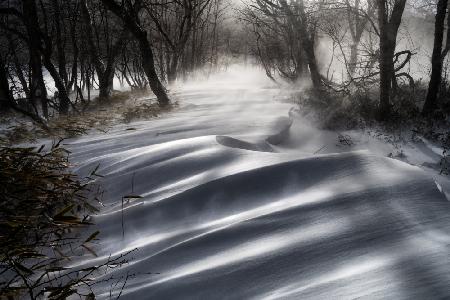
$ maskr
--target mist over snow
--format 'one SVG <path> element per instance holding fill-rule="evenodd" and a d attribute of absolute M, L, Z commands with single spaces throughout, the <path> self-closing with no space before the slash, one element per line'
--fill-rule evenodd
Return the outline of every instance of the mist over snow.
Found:
<path fill-rule="evenodd" d="M 449 0 L 341 0 L 337 1 L 271 0 L 17 0 L 0 2 L 0 299 L 124 299 L 191 300 L 348 299 L 450 299 L 450 17 Z"/>
<path fill-rule="evenodd" d="M 137 248 L 129 257 L 129 264 L 114 269 L 98 279 L 127 279 L 121 294 L 122 299 L 328 299 L 332 298 L 347 299 L 359 298 L 378 299 L 444 299 L 449 297 L 450 267 L 449 247 L 450 239 L 450 204 L 433 179 L 440 177 L 436 172 L 413 166 L 436 159 L 429 147 L 404 147 L 409 163 L 385 157 L 392 149 L 387 144 L 358 132 L 348 132 L 356 142 L 351 146 L 340 146 L 337 133 L 319 129 L 295 111 L 295 105 L 288 101 L 290 93 L 288 89 L 278 89 L 259 68 L 235 65 L 209 79 L 193 80 L 172 88 L 180 107 L 156 119 L 115 126 L 107 133 L 87 136 L 67 141 L 77 173 L 84 174 L 100 164 L 98 173 L 104 175 L 100 182 L 104 189 L 104 208 L 93 220 L 101 234 L 96 250 L 98 257 L 88 257 L 72 262 L 73 267 L 89 266 L 109 257 Z M 101 281 L 94 287 L 98 299 L 116 298 L 122 288 Z M 122 212 L 121 197 L 130 194 L 143 196 L 126 203 Z M 448 189 L 448 180 L 442 177 L 440 185 Z"/>

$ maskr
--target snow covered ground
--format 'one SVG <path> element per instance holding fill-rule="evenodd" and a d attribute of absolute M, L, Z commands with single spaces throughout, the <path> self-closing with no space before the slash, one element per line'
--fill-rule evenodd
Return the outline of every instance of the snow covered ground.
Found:
<path fill-rule="evenodd" d="M 292 104 L 282 100 L 288 95 L 268 82 L 261 71 L 236 66 L 226 73 L 214 76 L 208 81 L 186 84 L 176 89 L 176 95 L 181 107 L 157 119 L 116 126 L 106 134 L 93 134 L 69 141 L 77 173 L 85 174 L 100 164 L 98 173 L 106 176 L 100 181 L 105 191 L 105 207 L 94 221 L 101 232 L 99 244 L 95 249 L 99 257 L 86 255 L 85 259 L 73 264 L 91 264 L 138 247 L 130 256 L 130 263 L 104 276 L 123 281 L 114 287 L 111 281 L 99 284 L 95 290 L 100 299 L 117 296 L 128 274 L 121 298 L 128 299 L 353 299 L 358 297 L 373 299 L 450 299 L 450 204 L 435 182 L 439 182 L 444 192 L 448 191 L 448 180 L 433 170 L 414 166 L 426 162 L 435 163 L 440 155 L 425 143 L 405 145 L 403 149 L 410 164 L 386 156 L 395 150 L 390 145 L 356 132 L 345 133 L 352 137 L 353 144 L 346 146 L 338 143 L 338 133 L 319 130 L 295 113 Z M 122 212 L 122 196 L 131 194 L 143 197 L 126 202 Z"/>

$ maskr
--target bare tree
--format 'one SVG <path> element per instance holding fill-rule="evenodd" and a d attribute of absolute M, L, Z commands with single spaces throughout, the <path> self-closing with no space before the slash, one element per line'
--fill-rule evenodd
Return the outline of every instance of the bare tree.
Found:
<path fill-rule="evenodd" d="M 391 96 L 393 84 L 395 80 L 394 59 L 396 46 L 396 42 L 398 31 L 401 21 L 406 2 L 406 0 L 392 0 L 393 4 L 387 0 L 377 0 L 378 12 L 378 21 L 380 37 L 380 52 L 379 56 L 380 74 L 380 92 L 379 113 L 379 117 L 383 119 L 389 116 L 391 108 Z"/>
<path fill-rule="evenodd" d="M 86 0 L 82 0 L 81 9 L 86 31 L 89 53 L 97 74 L 99 85 L 99 99 L 108 99 L 113 88 L 113 82 L 115 71 L 115 66 L 117 59 L 124 47 L 127 40 L 127 36 L 128 34 L 126 30 L 122 30 L 122 32 L 110 49 L 109 54 L 106 58 L 106 63 L 104 63 L 100 57 L 99 51 L 94 39 L 94 27 L 90 12 Z"/>
<path fill-rule="evenodd" d="M 11 103 L 13 102 L 13 98 L 9 85 L 6 67 L 5 64 L 3 57 L 0 54 L 0 111 L 5 111 L 11 108 Z"/>
<path fill-rule="evenodd" d="M 140 1 L 136 1 L 133 5 L 130 1 L 122 1 L 121 6 L 113 0 L 101 0 L 106 7 L 119 18 L 123 21 L 124 25 L 132 34 L 138 42 L 141 54 L 142 64 L 152 91 L 156 95 L 159 105 L 164 106 L 168 105 L 170 101 L 166 91 L 159 78 L 156 72 L 155 65 L 154 56 L 151 43 L 148 39 L 147 32 L 141 27 L 138 15 L 141 8 Z"/>
<path fill-rule="evenodd" d="M 295 81 L 298 75 L 303 76 L 304 73 L 309 71 L 309 75 L 315 90 L 320 92 L 323 88 L 322 77 L 320 74 L 315 52 L 315 44 L 317 24 L 313 13 L 307 12 L 303 0 L 286 2 L 286 0 L 257 0 L 256 5 L 250 6 L 247 10 L 243 12 L 243 20 L 251 24 L 256 38 L 257 53 L 265 66 L 267 74 L 271 76 L 271 65 L 275 63 L 277 69 L 283 76 Z M 273 54 L 287 52 L 283 48 L 289 49 L 287 56 L 287 65 L 285 60 L 277 57 Z M 264 52 L 261 50 L 263 42 L 265 47 L 273 47 Z M 290 61 L 293 63 L 293 72 L 292 70 Z M 278 38 L 280 35 L 283 39 Z"/>
<path fill-rule="evenodd" d="M 450 30 L 447 28 L 446 44 L 443 50 L 443 45 L 445 26 L 445 19 L 447 14 L 448 0 L 438 0 L 436 11 L 435 20 L 434 43 L 431 63 L 432 65 L 431 77 L 429 82 L 427 95 L 422 112 L 425 116 L 430 114 L 437 108 L 437 99 L 442 79 L 442 75 L 443 61 L 445 57 L 450 49 Z M 450 19 L 447 15 L 447 27 L 450 26 Z"/>
<path fill-rule="evenodd" d="M 177 74 L 179 62 L 184 52 L 193 29 L 207 7 L 211 4 L 211 0 L 184 0 L 182 1 L 162 1 L 160 5 L 146 5 L 145 8 L 153 22 L 156 30 L 159 34 L 166 47 L 166 52 L 167 76 L 169 83 L 175 81 Z"/>
<path fill-rule="evenodd" d="M 350 48 L 349 70 L 350 76 L 353 76 L 357 67 L 358 57 L 358 47 L 361 41 L 364 32 L 366 31 L 367 23 L 369 23 L 373 17 L 376 9 L 375 1 L 371 0 L 367 2 L 367 8 L 363 8 L 360 0 L 355 0 L 352 4 L 349 0 L 345 0 L 346 12 L 347 16 L 347 20 L 352 41 Z"/>

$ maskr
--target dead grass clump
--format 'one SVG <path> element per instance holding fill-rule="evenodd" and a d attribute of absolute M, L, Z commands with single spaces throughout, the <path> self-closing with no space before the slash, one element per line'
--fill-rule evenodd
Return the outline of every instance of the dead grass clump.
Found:
<path fill-rule="evenodd" d="M 68 152 L 57 143 L 48 151 L 43 151 L 43 145 L 40 149 L 28 148 L 0 147 L 0 217 L 0 298 L 14 299 L 26 296 L 32 300 L 45 295 L 52 299 L 61 299 L 77 293 L 77 288 L 85 283 L 81 281 L 89 270 L 67 278 L 61 272 L 67 270 L 60 265 L 65 260 L 70 258 L 64 253 L 68 247 L 74 249 L 80 248 L 91 250 L 88 245 L 99 233 L 92 233 L 88 240 L 80 241 L 73 233 L 76 229 L 90 224 L 88 219 L 89 214 L 97 210 L 95 206 L 98 193 L 91 181 L 97 176 L 94 170 L 89 177 L 81 179 L 68 170 Z"/>
<path fill-rule="evenodd" d="M 70 138 L 80 136 L 86 134 L 91 129 L 100 129 L 100 126 L 98 126 L 98 120 L 89 114 L 83 115 L 77 115 L 66 117 L 62 117 L 49 121 L 49 128 L 51 129 L 51 133 L 52 137 L 65 138 Z M 41 132 L 41 135 L 45 136 L 45 133 Z"/>
<path fill-rule="evenodd" d="M 306 91 L 299 94 L 297 103 L 299 112 L 318 124 L 322 128 L 332 130 L 345 130 L 364 127 L 373 120 L 373 111 L 376 111 L 376 107 L 368 95 L 360 94 L 351 96 L 338 92 L 329 91 L 319 96 L 311 91 Z"/>
<path fill-rule="evenodd" d="M 16 122 L 0 132 L 0 145 L 9 146 L 24 142 L 29 142 L 33 143 L 39 138 L 49 137 L 58 139 L 65 138 L 71 138 L 87 134 L 91 130 L 97 130 L 105 133 L 112 125 L 123 122 L 128 123 L 134 120 L 154 118 L 168 111 L 177 106 L 177 102 L 163 108 L 159 107 L 156 101 L 145 97 L 148 93 L 144 90 L 135 90 L 126 92 L 114 92 L 108 100 L 95 99 L 87 105 L 77 111 L 73 111 L 71 115 L 67 116 L 60 116 L 49 120 L 47 124 L 48 130 L 44 130 L 32 123 Z"/>
<path fill-rule="evenodd" d="M 351 91 L 342 91 L 338 92 L 329 90 L 322 95 L 318 96 L 309 91 L 305 91 L 299 99 L 300 110 L 310 112 L 323 128 L 332 130 L 355 129 L 362 129 L 368 127 L 378 126 L 397 127 L 411 127 L 423 121 L 423 117 L 420 113 L 420 109 L 426 96 L 426 87 L 418 81 L 414 86 L 402 84 L 397 87 L 393 94 L 391 101 L 391 114 L 387 120 L 380 121 L 378 117 L 379 92 L 376 88 L 358 89 Z M 439 119 L 445 119 L 444 116 Z"/>
<path fill-rule="evenodd" d="M 164 107 L 160 107 L 156 102 L 148 104 L 149 103 L 142 103 L 138 105 L 132 106 L 128 106 L 122 113 L 122 118 L 124 123 L 129 123 L 134 120 L 145 119 L 157 117 L 164 112 L 170 111 L 173 107 L 177 105 L 177 103 L 169 105 Z"/>
<path fill-rule="evenodd" d="M 36 136 L 26 123 L 20 122 L 18 124 L 11 126 L 9 126 L 5 132 L 5 133 L 4 137 L 0 137 L 0 143 L 4 143 L 13 144 L 19 143 L 25 141 L 33 143 L 36 141 Z"/>

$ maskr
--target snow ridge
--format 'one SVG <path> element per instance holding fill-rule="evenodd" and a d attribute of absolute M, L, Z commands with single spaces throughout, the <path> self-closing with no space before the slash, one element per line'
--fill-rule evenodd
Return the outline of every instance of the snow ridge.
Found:
<path fill-rule="evenodd" d="M 94 220 L 101 233 L 99 258 L 83 260 L 78 264 L 89 264 L 112 254 L 122 253 L 137 247 L 130 265 L 113 270 L 115 278 L 132 274 L 123 291 L 122 298 L 128 299 L 352 299 L 360 297 L 371 299 L 444 299 L 450 297 L 450 204 L 438 189 L 433 179 L 417 167 L 367 151 L 342 151 L 338 153 L 313 154 L 321 145 L 305 145 L 317 137 L 303 132 L 300 140 L 296 127 L 303 122 L 287 114 L 292 105 L 275 100 L 281 93 L 264 81 L 264 88 L 243 88 L 209 89 L 201 85 L 184 87 L 179 93 L 180 109 L 156 120 L 137 122 L 130 125 L 137 130 L 126 130 L 127 126 L 118 126 L 108 134 L 86 137 L 70 141 L 77 173 L 84 174 L 100 163 L 99 173 L 106 175 L 101 182 L 105 189 L 106 207 Z M 125 235 L 122 239 L 120 197 L 131 192 L 131 185 L 134 193 L 144 197 L 127 204 L 123 212 Z M 96 291 L 100 299 L 109 298 L 111 286 L 105 283 L 98 286 Z"/>

